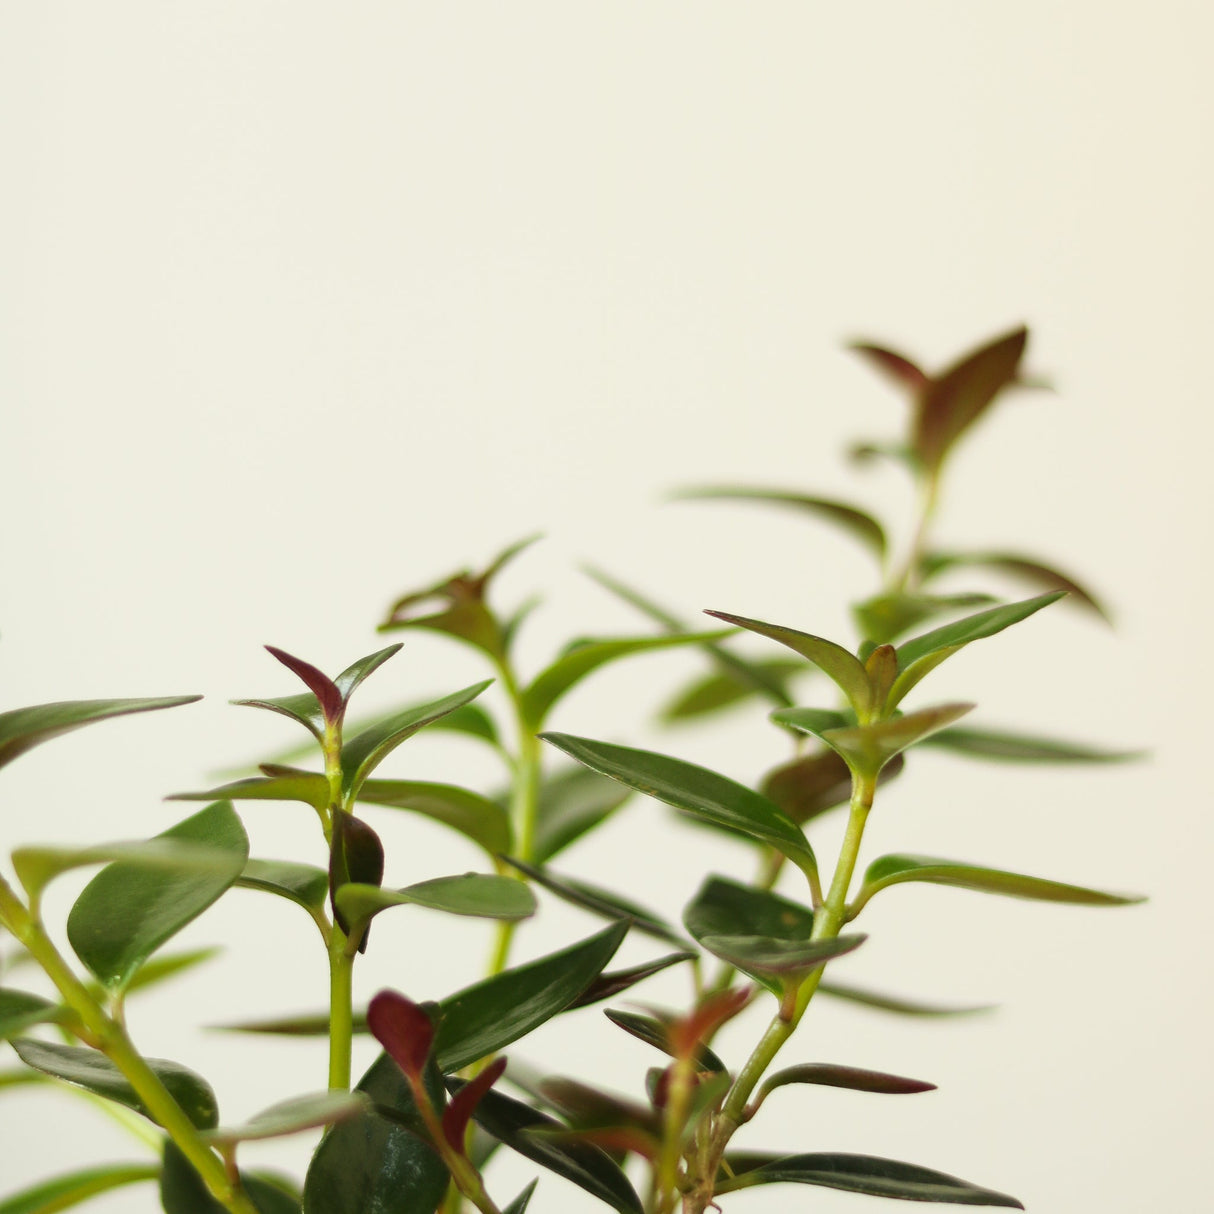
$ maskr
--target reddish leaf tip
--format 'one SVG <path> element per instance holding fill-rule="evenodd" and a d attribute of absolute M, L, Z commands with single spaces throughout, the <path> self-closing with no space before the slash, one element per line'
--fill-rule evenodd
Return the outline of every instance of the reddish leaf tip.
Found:
<path fill-rule="evenodd" d="M 385 990 L 376 994 L 370 1001 L 367 1011 L 367 1024 L 371 1032 L 409 1080 L 416 1085 L 421 1085 L 423 1072 L 435 1037 L 435 1026 L 425 1006 L 417 1004 L 395 991 Z"/>
<path fill-rule="evenodd" d="M 499 1057 L 454 1094 L 442 1115 L 442 1127 L 444 1136 L 451 1147 L 460 1154 L 464 1154 L 467 1125 L 476 1107 L 484 1095 L 502 1075 L 506 1069 L 507 1061 L 504 1057 Z"/>
<path fill-rule="evenodd" d="M 332 680 L 315 666 L 296 657 L 275 646 L 265 645 L 266 649 L 272 656 L 296 675 L 316 697 L 327 723 L 333 723 L 340 718 L 344 705 L 340 691 Z"/>

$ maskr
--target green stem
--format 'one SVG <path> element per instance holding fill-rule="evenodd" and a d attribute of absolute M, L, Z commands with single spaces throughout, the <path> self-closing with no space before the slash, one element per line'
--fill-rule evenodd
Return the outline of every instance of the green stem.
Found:
<path fill-rule="evenodd" d="M 0 877 L 0 922 L 22 943 L 52 981 L 69 1007 L 77 1014 L 90 1042 L 110 1059 L 130 1083 L 152 1119 L 166 1131 L 193 1166 L 214 1198 L 233 1214 L 258 1214 L 250 1200 L 228 1176 L 221 1159 L 200 1139 L 199 1132 L 131 1042 L 124 1028 L 108 1015 L 67 964 L 41 926 L 4 880 Z"/>
<path fill-rule="evenodd" d="M 328 1087 L 332 1090 L 348 1091 L 351 1083 L 351 1061 L 353 1026 L 353 971 L 354 957 L 348 947 L 348 938 L 335 922 L 332 927 L 328 950 L 330 973 L 330 1042 Z"/>
<path fill-rule="evenodd" d="M 908 592 L 916 590 L 919 579 L 919 565 L 926 549 L 927 537 L 939 505 L 940 473 L 938 468 L 927 473 L 921 484 L 919 515 L 914 534 L 905 561 L 900 570 L 890 581 L 890 589 L 896 592 Z"/>
<path fill-rule="evenodd" d="M 656 1171 L 653 1207 L 656 1214 L 672 1214 L 679 1196 L 678 1183 L 679 1162 L 682 1154 L 682 1144 L 691 1101 L 694 1079 L 694 1065 L 691 1059 L 679 1059 L 672 1068 L 665 1112 L 663 1141 Z"/>

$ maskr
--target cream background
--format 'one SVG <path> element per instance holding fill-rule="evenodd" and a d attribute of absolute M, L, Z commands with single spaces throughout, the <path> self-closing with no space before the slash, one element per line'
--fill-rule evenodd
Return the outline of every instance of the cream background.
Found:
<path fill-rule="evenodd" d="M 290 680 L 258 647 L 268 640 L 334 670 L 377 645 L 372 627 L 387 601 L 540 528 L 549 538 L 501 581 L 503 603 L 543 588 L 552 635 L 633 629 L 638 622 L 574 572 L 578 561 L 598 562 L 689 614 L 706 605 L 846 636 L 841 602 L 873 586 L 866 561 L 829 532 L 758 510 L 658 505 L 667 487 L 715 480 L 758 481 L 856 497 L 898 518 L 903 489 L 893 470 L 849 473 L 837 456 L 847 438 L 895 432 L 901 402 L 840 347 L 858 333 L 901 344 L 933 365 L 1023 318 L 1034 328 L 1030 359 L 1060 390 L 1010 403 L 968 443 L 947 498 L 941 539 L 1038 550 L 1091 579 L 1117 608 L 1116 634 L 1060 608 L 955 660 L 933 680 L 932 698 L 975 697 L 987 720 L 1155 749 L 1150 766 L 1062 774 L 924 760 L 876 812 L 865 854 L 919 849 L 1152 895 L 1148 907 L 1100 914 L 928 889 L 885 894 L 865 920 L 873 940 L 838 972 L 925 997 L 1000 1002 L 998 1015 L 950 1025 L 902 1022 L 822 1004 L 788 1055 L 886 1067 L 936 1081 L 942 1090 L 907 1102 L 818 1091 L 773 1097 L 766 1128 L 788 1150 L 851 1149 L 909 1159 L 1016 1193 L 1038 1214 L 1198 1209 L 1209 1128 L 1208 767 L 1210 106 L 1208 6 L 1195 3 L 473 4 L 162 3 L 9 3 L 0 8 L 0 370 L 5 438 L 1 668 L 5 707 L 65 698 L 205 692 L 204 705 L 78 733 L 4 771 L 3 842 L 149 835 L 182 815 L 158 798 L 293 739 L 286 724 L 225 705 L 230 696 L 287 693 Z M 228 1121 L 324 1080 L 321 1047 L 228 1040 L 181 1027 L 321 1004 L 324 966 L 297 911 L 238 893 L 193 925 L 185 942 L 231 941 L 223 959 L 130 1010 L 137 1040 L 212 1077 Z M 622 665 L 564 703 L 553 727 L 664 747 L 747 779 L 782 752 L 770 726 L 734 719 L 709 739 L 657 735 L 643 714 L 696 661 L 675 655 Z M 640 804 L 564 867 L 620 886 L 674 915 L 707 867 L 746 874 L 748 860 Z M 138 1147 L 88 1108 L 54 1094 L 0 1099 L 3 1191 L 83 1160 L 138 1156 Z M 437 996 L 476 976 L 485 930 L 400 912 L 357 977 L 360 998 L 386 983 Z M 634 1090 L 655 1057 L 589 1013 L 544 1030 L 557 1067 Z M 463 686 L 481 673 L 470 654 L 419 635 L 365 692 L 383 702 Z M 394 884 L 476 863 L 455 841 L 380 812 Z M 311 823 L 288 807 L 247 806 L 255 852 L 317 858 Z M 728 1211 L 877 1209 L 872 1198 L 774 1187 L 727 1200 Z M 403 775 L 490 777 L 459 750 L 418 738 L 394 765 Z M 545 1175 L 534 1214 L 601 1207 Z M 562 919 L 527 930 L 524 950 L 556 948 L 592 926 Z M 512 1161 L 490 1174 L 504 1204 L 536 1169 Z M 96 1202 L 98 1212 L 156 1209 L 146 1188 Z M 523 653 L 537 667 L 552 643 L 533 632 Z M 737 1055 L 758 1024 L 725 1041 Z"/>

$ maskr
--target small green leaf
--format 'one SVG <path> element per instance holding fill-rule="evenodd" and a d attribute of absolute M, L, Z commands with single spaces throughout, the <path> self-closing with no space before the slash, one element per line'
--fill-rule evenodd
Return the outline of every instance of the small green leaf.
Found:
<path fill-rule="evenodd" d="M 492 857 L 511 849 L 511 830 L 509 816 L 500 805 L 478 794 L 453 785 L 432 782 L 372 779 L 363 782 L 358 794 L 358 801 L 418 813 L 452 828 L 486 851 Z"/>
<path fill-rule="evenodd" d="M 72 1018 L 69 1009 L 35 994 L 11 988 L 0 987 L 0 1040 L 4 1040 L 22 1033 L 38 1024 L 59 1023 Z"/>
<path fill-rule="evenodd" d="M 538 1183 L 538 1178 L 529 1184 L 514 1201 L 504 1208 L 502 1214 L 525 1214 Z"/>
<path fill-rule="evenodd" d="M 368 1111 L 371 1103 L 365 1093 L 334 1090 L 309 1093 L 279 1102 L 255 1115 L 242 1125 L 231 1127 L 217 1127 L 204 1133 L 204 1140 L 212 1144 L 230 1144 L 286 1136 L 308 1130 L 344 1122 Z"/>
<path fill-rule="evenodd" d="M 161 1207 L 166 1214 L 224 1214 L 227 1208 L 211 1196 L 205 1184 L 187 1159 L 171 1140 L 166 1140 L 160 1180 Z M 242 1172 L 240 1178 L 244 1191 L 260 1214 L 300 1214 L 300 1200 L 275 1179 Z"/>
<path fill-rule="evenodd" d="M 325 726 L 324 715 L 318 700 L 310 691 L 285 697 L 269 698 L 251 698 L 230 701 L 235 705 L 261 708 L 284 716 L 295 721 L 309 731 L 317 741 L 323 743 Z"/>
<path fill-rule="evenodd" d="M 488 1091 L 478 1104 L 473 1115 L 476 1121 L 491 1134 L 513 1150 L 570 1181 L 622 1214 L 642 1214 L 643 1207 L 638 1196 L 622 1170 L 603 1150 L 585 1143 L 571 1142 L 541 1134 L 536 1131 L 563 1131 L 566 1127 L 523 1103 L 495 1091 Z M 457 1091 L 462 1081 L 452 1079 L 448 1085 Z"/>
<path fill-rule="evenodd" d="M 143 964 L 126 989 L 128 994 L 152 986 L 216 957 L 222 950 L 217 945 L 190 950 L 185 950 L 153 957 Z"/>
<path fill-rule="evenodd" d="M 868 866 L 854 908 L 856 912 L 875 894 L 892 885 L 908 882 L 924 882 L 1033 900 L 1095 906 L 1128 905 L 1143 901 L 1141 897 L 1108 893 L 1088 888 L 930 856 L 895 854 L 881 857 Z"/>
<path fill-rule="evenodd" d="M 602 972 L 581 995 L 569 1005 L 569 1010 L 590 1005 L 611 998 L 647 978 L 673 965 L 696 959 L 696 953 L 687 951 L 672 953 L 648 962 L 622 970 Z"/>
<path fill-rule="evenodd" d="M 121 716 L 184 705 L 201 700 L 201 695 L 146 699 L 119 699 L 57 702 L 11 710 L 0 714 L 0 768 L 35 746 L 90 723 Z"/>
<path fill-rule="evenodd" d="M 348 704 L 353 693 L 361 683 L 402 648 L 402 643 L 396 643 L 355 661 L 333 680 L 344 704 Z"/>
<path fill-rule="evenodd" d="M 12 1039 L 11 1045 L 25 1064 L 43 1073 L 129 1107 L 153 1120 L 138 1094 L 115 1064 L 97 1050 L 23 1038 Z M 197 1074 L 174 1062 L 160 1059 L 144 1058 L 146 1062 L 197 1128 L 212 1129 L 218 1124 L 218 1110 L 214 1093 L 209 1084 Z"/>
<path fill-rule="evenodd" d="M 445 1073 L 452 1073 L 503 1048 L 562 1011 L 578 998 L 602 972 L 626 935 L 627 924 L 616 923 L 580 943 L 503 972 L 468 987 L 440 1002 L 441 1019 L 434 1047 L 439 1067 Z"/>
<path fill-rule="evenodd" d="M 639 932 L 664 942 L 682 946 L 685 942 L 672 927 L 653 912 L 615 893 L 587 883 L 555 874 L 545 869 L 532 866 L 510 857 L 503 857 L 507 862 L 530 879 L 570 904 L 613 921 L 626 920 Z"/>
<path fill-rule="evenodd" d="M 709 935 L 702 939 L 703 948 L 745 972 L 768 977 L 807 973 L 831 960 L 854 950 L 867 939 L 864 935 L 854 934 L 817 941 L 792 941 L 780 938 L 750 935 Z"/>
<path fill-rule="evenodd" d="M 609 817 L 629 799 L 633 791 L 616 781 L 580 764 L 542 775 L 539 790 L 532 858 L 537 863 L 545 863 Z"/>
<path fill-rule="evenodd" d="M 931 736 L 926 744 L 975 758 L 1010 762 L 1071 763 L 1087 764 L 1131 761 L 1146 757 L 1147 751 L 1117 751 L 1091 747 L 1084 744 L 999 730 L 972 729 L 962 727 L 945 729 Z"/>
<path fill-rule="evenodd" d="M 610 1021 L 631 1035 L 674 1058 L 676 1054 L 671 1044 L 666 1026 L 659 1020 L 653 1017 L 606 1008 L 604 1013 Z M 724 1063 L 707 1045 L 701 1044 L 696 1052 L 696 1064 L 703 1070 L 717 1073 L 726 1071 Z"/>
<path fill-rule="evenodd" d="M 731 668 L 700 677 L 689 684 L 660 710 L 659 719 L 667 724 L 699 718 L 740 703 L 757 695 L 770 694 L 764 687 L 757 686 L 754 679 Z M 776 685 L 781 690 L 781 703 L 791 703 L 787 686 L 793 677 L 807 673 L 810 668 L 795 659 L 774 658 L 751 661 L 746 663 L 751 670 L 761 672 L 765 681 Z"/>
<path fill-rule="evenodd" d="M 357 797 L 361 786 L 378 764 L 394 749 L 418 731 L 469 703 L 488 687 L 493 680 L 486 680 L 429 704 L 416 707 L 384 720 L 345 742 L 342 749 L 342 775 L 343 791 L 347 798 Z"/>
<path fill-rule="evenodd" d="M 370 884 L 350 883 L 342 885 L 337 891 L 336 900 L 343 917 L 349 921 L 355 933 L 363 929 L 373 916 L 391 907 L 413 905 L 459 915 L 515 921 L 531 916 L 535 909 L 535 900 L 525 883 L 510 877 L 469 873 L 458 876 L 435 878 L 398 890 L 384 889 Z"/>
<path fill-rule="evenodd" d="M 248 838 L 230 803 L 221 801 L 204 809 L 156 837 L 167 844 L 198 847 L 227 857 L 226 867 L 208 871 L 188 868 L 154 869 L 129 860 L 110 864 L 92 879 L 75 902 L 68 917 L 67 934 L 74 951 L 105 986 L 119 990 L 128 984 L 148 957 L 219 898 L 239 878 L 248 858 Z"/>
<path fill-rule="evenodd" d="M 990 595 L 973 593 L 944 596 L 932 596 L 920 594 L 889 593 L 879 595 L 852 607 L 853 616 L 862 635 L 873 644 L 891 643 L 909 629 L 938 616 L 960 610 L 991 604 L 997 601 Z"/>
<path fill-rule="evenodd" d="M 769 799 L 718 773 L 664 755 L 561 734 L 547 733 L 540 736 L 583 764 L 694 816 L 737 831 L 771 845 L 816 880 L 816 866 L 813 853 L 800 829 Z"/>
<path fill-rule="evenodd" d="M 923 579 L 929 579 L 953 567 L 970 567 L 987 568 L 1015 579 L 1040 590 L 1055 590 L 1065 592 L 1073 604 L 1084 607 L 1109 623 L 1109 616 L 1107 611 L 1091 592 L 1070 575 L 1038 560 L 1020 553 L 993 552 L 937 552 L 924 555 L 920 564 Z"/>
<path fill-rule="evenodd" d="M 800 654 L 824 672 L 841 689 L 859 718 L 864 719 L 873 708 L 870 682 L 863 663 L 846 649 L 834 642 L 793 629 L 716 611 L 708 611 L 707 614 L 778 641 Z"/>
<path fill-rule="evenodd" d="M 873 991 L 848 984 L 823 981 L 818 988 L 820 994 L 839 999 L 862 1006 L 899 1015 L 928 1018 L 970 1015 L 988 1012 L 994 1009 L 994 1005 L 945 1005 L 920 1001 Z"/>
<path fill-rule="evenodd" d="M 937 1089 L 936 1085 L 879 1071 L 833 1064 L 807 1063 L 780 1070 L 764 1081 L 756 1097 L 756 1105 L 761 1104 L 772 1091 L 784 1086 L 796 1084 L 821 1085 L 863 1092 L 885 1094 L 915 1094 Z"/>
<path fill-rule="evenodd" d="M 823 1153 L 773 1158 L 735 1176 L 723 1178 L 716 1185 L 716 1193 L 722 1194 L 757 1185 L 784 1182 L 815 1185 L 842 1190 L 914 1201 L 1024 1208 L 1015 1198 L 976 1186 L 941 1172 L 897 1161 L 853 1154 Z"/>
<path fill-rule="evenodd" d="M 249 859 L 236 883 L 242 887 L 276 894 L 300 905 L 315 918 L 323 913 L 328 892 L 329 878 L 325 871 L 317 867 L 293 862 Z"/>
<path fill-rule="evenodd" d="M 820 710 L 782 709 L 771 715 L 777 723 L 813 734 L 839 754 L 852 770 L 866 776 L 873 776 L 902 751 L 950 724 L 973 709 L 973 704 L 956 703 L 937 706 L 866 725 L 821 730 L 816 726 L 821 717 Z"/>
<path fill-rule="evenodd" d="M 731 634 L 727 631 L 673 634 L 648 637 L 616 638 L 587 640 L 566 651 L 536 677 L 522 693 L 522 711 L 534 729 L 538 729 L 557 702 L 582 679 L 605 664 L 640 653 L 686 645 L 713 643 Z"/>
<path fill-rule="evenodd" d="M 873 516 L 851 504 L 832 499 L 805 495 L 794 492 L 742 487 L 706 487 L 679 491 L 673 495 L 675 500 L 747 500 L 789 508 L 822 519 L 835 525 L 867 547 L 879 561 L 884 561 L 887 545 L 885 530 Z"/>
<path fill-rule="evenodd" d="M 44 1181 L 0 1201 L 0 1214 L 50 1214 L 73 1207 L 103 1193 L 132 1184 L 158 1178 L 160 1171 L 159 1166 L 142 1164 L 119 1164 L 90 1167 Z"/>
<path fill-rule="evenodd" d="M 886 702 L 886 710 L 892 710 L 923 677 L 948 657 L 973 641 L 990 637 L 1023 620 L 1063 597 L 1061 592 L 1054 592 L 1029 599 L 988 609 L 918 636 L 898 647 L 897 654 L 900 673 Z"/>
<path fill-rule="evenodd" d="M 318 812 L 323 811 L 329 804 L 330 791 L 327 779 L 323 774 L 269 765 L 267 775 L 243 779 L 206 791 L 173 794 L 165 799 L 173 801 L 254 800 L 299 801 L 311 806 Z"/>

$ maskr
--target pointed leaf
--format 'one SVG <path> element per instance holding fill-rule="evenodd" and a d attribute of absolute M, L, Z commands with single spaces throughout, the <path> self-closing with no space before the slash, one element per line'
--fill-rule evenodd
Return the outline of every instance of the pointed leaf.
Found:
<path fill-rule="evenodd" d="M 305 727 L 317 741 L 323 744 L 324 734 L 324 714 L 316 697 L 310 691 L 285 697 L 271 698 L 249 698 L 231 701 L 235 705 L 261 708 L 288 717 Z"/>
<path fill-rule="evenodd" d="M 244 1124 L 232 1127 L 219 1127 L 205 1132 L 202 1136 L 210 1144 L 230 1144 L 285 1136 L 346 1121 L 368 1110 L 370 1102 L 364 1093 L 339 1091 L 313 1092 L 279 1102 L 255 1115 Z"/>
<path fill-rule="evenodd" d="M 771 891 L 741 884 L 725 877 L 712 875 L 707 877 L 684 912 L 684 923 L 693 938 L 699 940 L 712 935 L 748 935 L 773 937 L 794 942 L 808 941 L 813 930 L 813 914 L 811 909 Z"/>
<path fill-rule="evenodd" d="M 326 1012 L 308 1013 L 221 1025 L 208 1026 L 214 1031 L 254 1033 L 275 1036 L 300 1037 L 328 1037 L 330 1030 L 330 1015 Z M 353 1030 L 357 1035 L 369 1032 L 365 1013 L 355 1012 L 353 1018 Z"/>
<path fill-rule="evenodd" d="M 266 650 L 300 679 L 315 697 L 326 722 L 332 723 L 340 720 L 344 707 L 343 699 L 339 690 L 330 678 L 313 665 L 278 648 L 267 645 Z"/>
<path fill-rule="evenodd" d="M 926 740 L 929 745 L 975 758 L 1013 762 L 1064 763 L 1101 763 L 1130 761 L 1146 757 L 1146 751 L 1117 751 L 1091 747 L 1084 744 L 999 730 L 989 730 L 960 727 L 942 730 Z"/>
<path fill-rule="evenodd" d="M 852 607 L 852 614 L 862 635 L 874 644 L 891 643 L 909 629 L 938 616 L 965 609 L 992 604 L 998 601 L 989 595 L 973 593 L 942 596 L 934 596 L 919 594 L 889 593 L 876 596 Z"/>
<path fill-rule="evenodd" d="M 213 1198 L 190 1162 L 171 1140 L 166 1140 L 160 1182 L 161 1207 L 165 1214 L 225 1214 L 226 1207 Z M 273 1179 L 242 1172 L 240 1177 L 243 1190 L 260 1214 L 300 1214 L 300 1200 Z"/>
<path fill-rule="evenodd" d="M 385 989 L 372 998 L 367 1010 L 367 1022 L 370 1030 L 406 1078 L 415 1083 L 420 1083 L 431 1056 L 438 1016 L 437 1006 L 431 1003 L 417 1004 L 400 993 Z"/>
<path fill-rule="evenodd" d="M 338 900 L 338 893 L 348 884 L 355 883 L 372 888 L 378 887 L 382 880 L 384 868 L 384 850 L 378 835 L 368 824 L 341 809 L 334 809 L 333 816 L 329 871 L 329 892 L 334 921 L 344 934 L 358 940 L 358 952 L 365 952 L 367 945 L 366 921 L 352 925 Z"/>
<path fill-rule="evenodd" d="M 486 851 L 492 857 L 511 849 L 511 833 L 509 816 L 501 806 L 485 797 L 454 785 L 430 782 L 371 779 L 364 781 L 358 793 L 358 801 L 419 813 L 454 829 Z"/>
<path fill-rule="evenodd" d="M 570 904 L 611 920 L 626 920 L 639 932 L 665 942 L 683 946 L 685 942 L 672 927 L 653 912 L 611 891 L 539 868 L 510 857 L 503 857 L 508 863 L 533 881 Z"/>
<path fill-rule="evenodd" d="M 692 952 L 676 952 L 624 970 L 602 972 L 570 1006 L 570 1010 L 589 1005 L 611 998 L 654 974 L 681 962 L 694 960 L 696 954 Z"/>
<path fill-rule="evenodd" d="M 328 873 L 318 867 L 291 862 L 249 859 L 236 883 L 242 887 L 273 893 L 297 903 L 315 917 L 323 913 L 329 887 Z"/>
<path fill-rule="evenodd" d="M 216 946 L 201 948 L 162 954 L 152 958 L 142 965 L 126 989 L 128 994 L 159 983 L 209 960 L 218 955 L 223 950 Z"/>
<path fill-rule="evenodd" d="M 97 1050 L 18 1037 L 10 1043 L 25 1064 L 53 1077 L 129 1107 L 153 1120 L 136 1091 L 115 1064 Z M 156 1074 L 195 1126 L 201 1129 L 213 1129 L 219 1121 L 215 1095 L 209 1084 L 197 1074 L 174 1062 L 160 1059 L 144 1058 L 145 1062 Z"/>
<path fill-rule="evenodd" d="M 538 1183 L 538 1179 L 531 1182 L 509 1206 L 505 1207 L 502 1214 L 525 1214 Z"/>
<path fill-rule="evenodd" d="M 802 826 L 819 815 L 849 800 L 852 786 L 851 774 L 843 757 L 833 750 L 825 749 L 797 758 L 768 772 L 759 789 L 778 805 L 795 821 Z M 901 773 L 904 763 L 903 756 L 895 756 L 881 771 L 878 782 L 879 788 Z"/>
<path fill-rule="evenodd" d="M 629 1034 L 672 1057 L 677 1057 L 667 1026 L 662 1021 L 650 1016 L 620 1011 L 616 1009 L 606 1009 L 604 1013 L 608 1019 Z M 725 1065 L 707 1045 L 701 1044 L 696 1055 L 697 1065 L 703 1070 L 716 1073 L 726 1071 Z"/>
<path fill-rule="evenodd" d="M 863 1092 L 886 1094 L 915 1094 L 937 1089 L 936 1085 L 875 1070 L 821 1063 L 807 1063 L 783 1069 L 773 1074 L 764 1081 L 756 1097 L 756 1104 L 761 1104 L 771 1092 L 781 1087 L 794 1084 L 821 1085 Z"/>
<path fill-rule="evenodd" d="M 460 1154 L 464 1154 L 467 1127 L 475 1109 L 486 1093 L 505 1071 L 507 1063 L 505 1057 L 499 1057 L 455 1092 L 443 1114 L 441 1123 L 444 1137 L 451 1148 Z"/>
<path fill-rule="evenodd" d="M 769 693 L 755 684 L 754 679 L 730 669 L 701 676 L 689 684 L 660 710 L 659 719 L 665 723 L 673 723 L 701 717 L 742 702 L 754 696 Z M 791 703 L 786 686 L 793 677 L 808 672 L 809 668 L 802 662 L 792 659 L 775 658 L 752 661 L 746 663 L 751 670 L 761 672 L 765 680 L 776 685 L 780 690 L 782 703 Z"/>
<path fill-rule="evenodd" d="M 574 1080 L 558 1076 L 551 1076 L 538 1081 L 538 1095 L 551 1107 L 561 1114 L 576 1129 L 609 1126 L 639 1126 L 654 1134 L 661 1135 L 661 1118 L 651 1106 L 641 1104 Z"/>
<path fill-rule="evenodd" d="M 994 1009 L 994 1005 L 945 1005 L 925 1002 L 873 991 L 847 984 L 823 981 L 818 988 L 819 993 L 876 1010 L 915 1017 L 945 1017 L 970 1015 L 988 1012 Z"/>
<path fill-rule="evenodd" d="M 892 885 L 908 882 L 923 882 L 1034 900 L 1081 905 L 1102 906 L 1128 905 L 1143 901 L 1139 896 L 1113 894 L 1078 886 L 930 856 L 896 854 L 881 857 L 868 866 L 855 905 L 857 911 L 876 893 Z"/>
<path fill-rule="evenodd" d="M 336 903 L 356 933 L 376 914 L 391 907 L 413 905 L 458 915 L 515 921 L 532 916 L 536 907 L 534 896 L 522 881 L 509 877 L 469 873 L 463 875 L 431 879 L 399 890 L 385 889 L 369 884 L 349 883 L 337 890 Z"/>
<path fill-rule="evenodd" d="M 540 736 L 583 764 L 690 814 L 768 843 L 816 879 L 814 854 L 800 829 L 769 799 L 718 773 L 664 755 L 561 734 L 547 733 Z"/>
<path fill-rule="evenodd" d="M 348 703 L 353 693 L 361 683 L 402 648 L 402 643 L 396 643 L 357 660 L 336 677 L 334 683 L 340 695 L 343 705 Z"/>
<path fill-rule="evenodd" d="M 554 705 L 583 678 L 605 664 L 640 653 L 686 645 L 711 643 L 731 634 L 727 631 L 673 634 L 648 637 L 616 638 L 588 640 L 567 651 L 538 675 L 522 693 L 522 711 L 534 729 L 538 729 Z"/>
<path fill-rule="evenodd" d="M 923 579 L 931 578 L 948 569 L 956 567 L 985 567 L 1043 590 L 1055 590 L 1065 592 L 1073 604 L 1085 607 L 1109 623 L 1109 613 L 1091 592 L 1070 575 L 1038 560 L 1016 553 L 992 552 L 938 552 L 925 555 L 920 563 Z"/>
<path fill-rule="evenodd" d="M 885 558 L 887 538 L 883 527 L 873 516 L 851 504 L 832 499 L 805 495 L 794 492 L 742 487 L 706 487 L 678 491 L 673 496 L 675 500 L 748 500 L 791 508 L 827 521 L 840 528 L 867 547 L 881 561 Z"/>
<path fill-rule="evenodd" d="M 537 863 L 543 864 L 604 821 L 628 800 L 633 791 L 617 781 L 581 765 L 576 765 L 542 775 L 539 790 L 532 858 Z"/>
<path fill-rule="evenodd" d="M 0 1201 L 0 1214 L 49 1214 L 70 1208 L 108 1191 L 143 1181 L 158 1179 L 160 1171 L 159 1166 L 143 1164 L 117 1164 L 86 1168 L 44 1181 Z"/>
<path fill-rule="evenodd" d="M 855 949 L 867 938 L 863 934 L 854 934 L 816 941 L 791 941 L 779 938 L 749 935 L 705 936 L 701 942 L 708 951 L 745 972 L 770 977 L 791 974 L 803 974 Z"/>
<path fill-rule="evenodd" d="M 445 1073 L 453 1072 L 492 1054 L 531 1031 L 567 1007 L 584 992 L 603 970 L 626 935 L 627 924 L 615 924 L 575 945 L 485 979 L 445 999 L 440 1005 L 442 1016 L 435 1047 L 439 1068 Z"/>
<path fill-rule="evenodd" d="M 227 867 L 216 871 L 160 870 L 125 861 L 110 864 L 92 879 L 75 902 L 68 917 L 67 934 L 75 953 L 105 986 L 120 989 L 128 984 L 144 961 L 221 896 L 239 878 L 248 858 L 248 838 L 230 803 L 221 801 L 204 809 L 156 837 L 170 844 L 183 843 L 223 853 L 228 857 Z"/>
<path fill-rule="evenodd" d="M 323 774 L 273 766 L 271 775 L 246 778 L 205 791 L 174 794 L 165 799 L 173 801 L 255 800 L 299 801 L 309 805 L 319 812 L 327 808 L 330 798 L 329 783 Z"/>
<path fill-rule="evenodd" d="M 757 1185 L 784 1182 L 816 1185 L 842 1190 L 914 1201 L 1024 1208 L 1015 1198 L 976 1186 L 942 1172 L 896 1161 L 854 1154 L 826 1153 L 797 1155 L 771 1160 L 731 1178 L 725 1178 L 718 1182 L 715 1192 L 722 1194 Z"/>
<path fill-rule="evenodd" d="M 890 379 L 893 383 L 913 396 L 917 396 L 927 387 L 929 379 L 925 372 L 908 357 L 884 346 L 862 341 L 850 342 L 848 348 L 855 352 Z"/>
<path fill-rule="evenodd" d="M 493 680 L 485 680 L 430 704 L 408 710 L 371 727 L 346 742 L 342 750 L 342 768 L 343 790 L 347 798 L 356 797 L 362 784 L 378 764 L 394 749 L 422 728 L 469 703 L 488 687 Z"/>
<path fill-rule="evenodd" d="M 70 1010 L 62 1005 L 46 999 L 38 995 L 11 988 L 0 987 L 0 1041 L 16 1036 L 37 1025 L 48 1023 L 59 1023 L 72 1018 Z"/>
<path fill-rule="evenodd" d="M 0 714 L 0 768 L 35 746 L 90 723 L 115 717 L 179 706 L 199 701 L 202 696 L 185 696 L 147 699 L 118 699 L 57 702 L 11 710 Z"/>
<path fill-rule="evenodd" d="M 535 1133 L 541 1130 L 564 1131 L 562 1124 L 520 1102 L 495 1091 L 488 1091 L 478 1105 L 474 1115 L 480 1125 L 510 1148 L 565 1178 L 622 1214 L 642 1214 L 643 1207 L 638 1196 L 623 1172 L 603 1150 L 586 1143 L 564 1141 Z M 449 1086 L 457 1092 L 463 1081 L 449 1080 Z"/>
<path fill-rule="evenodd" d="M 858 717 L 862 719 L 873 709 L 870 684 L 863 663 L 847 650 L 834 642 L 793 629 L 716 611 L 708 611 L 707 614 L 773 639 L 793 649 L 822 670 L 842 690 Z"/>
<path fill-rule="evenodd" d="M 406 1125 L 422 1129 L 409 1082 L 388 1054 L 381 1054 L 356 1087 L 378 1107 L 395 1113 L 393 1121 L 375 1112 L 362 1113 L 331 1130 L 321 1141 L 308 1168 L 304 1191 L 304 1214 L 434 1214 L 447 1191 L 449 1172 L 439 1156 Z M 432 1092 L 436 1108 L 441 1106 L 441 1092 Z"/>

